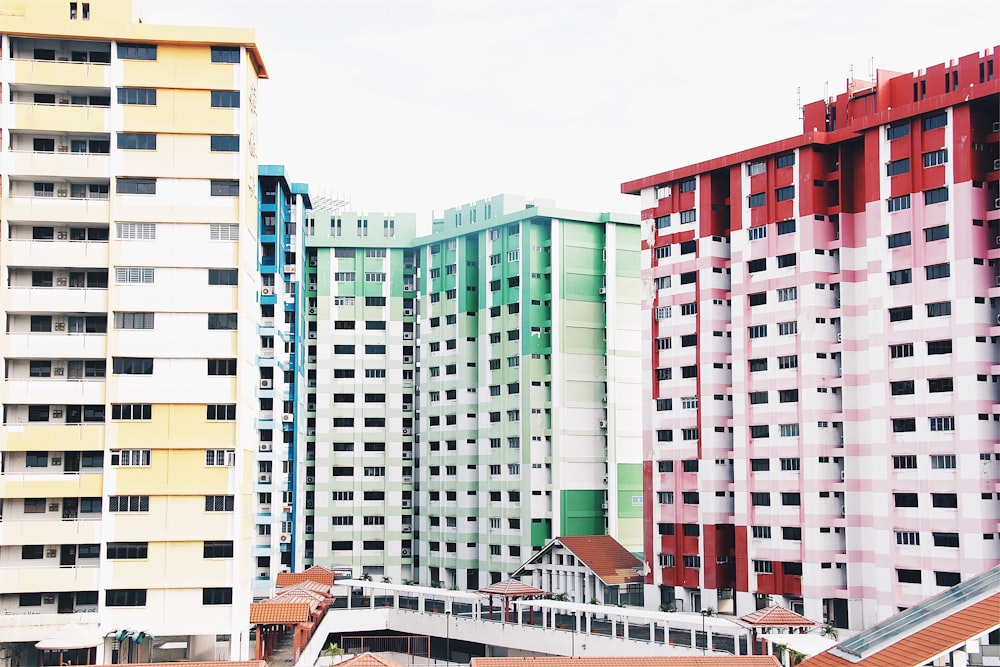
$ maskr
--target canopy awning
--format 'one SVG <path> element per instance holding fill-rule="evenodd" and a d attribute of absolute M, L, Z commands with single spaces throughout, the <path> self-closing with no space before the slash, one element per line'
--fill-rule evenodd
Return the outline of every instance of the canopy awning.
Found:
<path fill-rule="evenodd" d="M 90 648 L 96 647 L 101 644 L 103 639 L 96 626 L 83 626 L 78 623 L 72 622 L 60 627 L 50 635 L 35 644 L 35 648 L 45 651 L 53 651 Z"/>

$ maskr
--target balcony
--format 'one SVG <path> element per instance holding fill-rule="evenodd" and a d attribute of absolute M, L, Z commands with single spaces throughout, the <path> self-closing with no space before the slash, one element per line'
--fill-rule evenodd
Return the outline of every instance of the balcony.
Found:
<path fill-rule="evenodd" d="M 7 424 L 2 429 L 3 439 L 0 443 L 0 449 L 11 451 L 60 451 L 64 450 L 97 451 L 104 449 L 105 426 L 101 424 L 77 424 L 31 423 L 29 424 Z M 83 494 L 70 493 L 69 496 L 78 496 Z"/>
<path fill-rule="evenodd" d="M 66 197 L 44 197 L 19 196 L 3 198 L 2 206 L 6 216 L 10 221 L 62 223 L 78 225 L 93 224 L 108 224 L 110 215 L 110 207 L 108 199 L 73 199 Z"/>
<path fill-rule="evenodd" d="M 14 63 L 14 75 L 10 83 L 17 84 L 68 87 L 108 88 L 110 84 L 110 65 L 103 63 L 52 61 L 47 60 L 17 59 Z"/>
<path fill-rule="evenodd" d="M 60 592 L 67 591 L 91 591 L 100 589 L 99 580 L 100 571 L 97 566 L 99 559 L 93 559 L 93 566 L 80 566 L 78 561 L 76 566 L 59 567 L 59 556 L 53 556 L 40 561 L 34 560 L 24 561 L 21 567 L 0 567 L 0 594 L 30 591 Z"/>
<path fill-rule="evenodd" d="M 102 176 L 107 177 L 110 173 L 110 156 L 105 153 L 34 152 L 26 151 L 11 151 L 10 156 L 11 174 L 20 177 L 29 177 L 27 176 L 90 179 Z"/>
<path fill-rule="evenodd" d="M 49 288 L 13 287 L 8 289 L 9 300 L 8 311 L 32 312 L 106 312 L 108 308 L 108 291 L 104 289 L 66 288 Z"/>
<path fill-rule="evenodd" d="M 37 642 L 39 637 L 47 636 L 70 622 L 76 622 L 87 628 L 92 629 L 95 634 L 99 632 L 97 608 L 89 613 L 60 614 L 56 613 L 34 613 L 28 610 L 33 608 L 27 608 L 23 611 L 19 608 L 5 609 L 4 623 L 0 628 L 0 642 Z"/>
<path fill-rule="evenodd" d="M 108 266 L 108 243 L 96 242 L 28 240 L 21 239 L 8 241 L 10 259 L 7 264 L 16 263 L 17 266 L 35 268 L 42 267 L 49 268 L 54 267 L 103 268 Z"/>
<path fill-rule="evenodd" d="M 37 520 L 25 520 L 19 521 L 7 520 L 0 522 L 0 546 L 17 546 L 25 544 L 93 544 L 101 541 L 101 515 L 94 514 L 92 519 L 73 519 L 51 520 L 47 518 L 50 514 L 44 514 Z"/>
<path fill-rule="evenodd" d="M 7 334 L 7 358 L 28 358 L 41 359 L 76 358 L 99 359 L 107 357 L 107 338 L 106 334 L 65 334 L 59 333 L 22 332 Z"/>
<path fill-rule="evenodd" d="M 0 474 L 0 497 L 40 498 L 91 497 L 101 496 L 103 487 L 103 475 L 92 473 L 23 473 L 13 474 Z"/>
<path fill-rule="evenodd" d="M 4 395 L 20 403 L 35 404 L 73 405 L 78 404 L 103 404 L 105 400 L 105 378 L 70 379 L 69 378 L 33 378 L 7 379 Z"/>
<path fill-rule="evenodd" d="M 80 133 L 95 133 L 108 134 L 109 128 L 109 107 L 83 106 L 64 104 L 38 104 L 14 103 L 14 124 L 11 129 L 48 132 L 57 131 Z"/>

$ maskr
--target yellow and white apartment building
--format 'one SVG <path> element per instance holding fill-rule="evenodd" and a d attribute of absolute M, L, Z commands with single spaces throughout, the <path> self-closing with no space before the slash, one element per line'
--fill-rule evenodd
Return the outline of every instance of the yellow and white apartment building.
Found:
<path fill-rule="evenodd" d="M 76 635 L 93 636 L 97 664 L 155 659 L 246 658 L 252 568 L 252 492 L 256 447 L 258 319 L 256 104 L 258 80 L 267 76 L 250 30 L 152 25 L 135 20 L 130 0 L 0 0 L 0 189 L 0 305 L 6 328 L 0 344 L 4 365 L 0 447 L 0 660 L 35 661 L 34 644 L 70 624 Z"/>

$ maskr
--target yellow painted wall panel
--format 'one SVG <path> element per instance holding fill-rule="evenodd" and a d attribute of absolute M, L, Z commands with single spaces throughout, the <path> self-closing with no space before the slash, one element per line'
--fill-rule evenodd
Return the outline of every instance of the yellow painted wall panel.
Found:
<path fill-rule="evenodd" d="M 18 84 L 66 86 L 79 86 L 97 88 L 108 87 L 110 78 L 110 66 L 101 64 L 51 61 L 27 60 L 15 60 L 14 65 L 14 82 Z"/>
<path fill-rule="evenodd" d="M 237 223 L 241 222 L 237 198 L 216 197 L 211 206 L 188 205 L 170 205 L 167 209 L 164 204 L 155 197 L 126 198 L 113 196 L 115 203 L 115 215 L 117 219 L 139 222 L 164 222 L 164 209 L 169 210 L 171 223 Z"/>
<path fill-rule="evenodd" d="M 211 422 L 206 420 L 206 407 L 202 405 L 153 405 L 153 419 L 146 422 L 120 422 L 109 426 L 109 442 L 114 442 L 117 447 L 136 447 L 177 449 L 219 447 L 231 446 L 235 442 L 236 424 L 232 422 Z"/>
<path fill-rule="evenodd" d="M 137 177 L 220 179 L 233 179 L 239 164 L 239 154 L 228 152 L 211 152 L 210 147 L 211 134 L 158 134 L 156 151 L 137 150 L 119 150 L 121 161 L 121 173 Z M 227 131 L 220 134 L 231 134 Z"/>
<path fill-rule="evenodd" d="M 62 568 L 58 566 L 59 559 L 58 555 L 41 561 L 47 566 L 4 568 L 4 574 L 0 579 L 0 594 L 7 593 L 37 592 L 48 593 L 83 590 L 97 590 L 99 586 L 99 567 L 70 567 Z"/>
<path fill-rule="evenodd" d="M 122 108 L 124 130 L 139 132 L 173 132 L 184 133 L 229 134 L 237 133 L 240 109 L 211 107 L 211 95 L 209 90 L 158 90 L 157 95 L 157 105 L 127 105 Z M 151 87 L 147 82 L 144 87 Z"/>
<path fill-rule="evenodd" d="M 233 559 L 203 559 L 203 540 L 182 542 L 150 542 L 148 546 L 148 558 L 140 560 L 117 560 L 109 561 L 111 569 L 111 581 L 110 588 L 149 588 L 150 571 L 156 573 L 157 588 L 202 587 L 210 587 L 222 585 L 232 579 L 229 574 Z"/>
<path fill-rule="evenodd" d="M 41 474 L 23 475 L 7 474 L 0 477 L 0 497 L 17 498 L 50 498 L 73 497 L 93 497 L 102 495 L 103 483 L 103 474 L 71 474 L 59 475 Z"/>
<path fill-rule="evenodd" d="M 205 512 L 205 494 L 184 496 L 150 496 L 148 513 L 114 513 L 110 515 L 112 526 L 106 528 L 116 541 L 177 541 L 233 539 L 233 512 Z"/>
<path fill-rule="evenodd" d="M 59 519 L 61 512 L 51 512 L 44 515 L 36 515 L 38 519 L 16 521 L 9 518 L 0 523 L 0 546 L 32 544 L 93 544 L 101 541 L 102 525 L 100 519 L 94 518 L 89 519 L 67 520 Z"/>
<path fill-rule="evenodd" d="M 126 495 L 135 494 L 164 495 L 189 494 L 225 494 L 230 487 L 229 479 L 232 468 L 217 466 L 205 466 L 205 451 L 198 449 L 186 450 L 154 450 L 151 454 L 151 465 L 147 467 L 124 467 L 117 470 L 114 493 Z"/>
<path fill-rule="evenodd" d="M 50 132 L 55 130 L 99 133 L 108 131 L 108 109 L 101 107 L 75 106 L 63 105 L 20 104 L 15 104 L 15 128 L 19 130 L 36 130 Z"/>
<path fill-rule="evenodd" d="M 157 57 L 156 61 L 132 60 L 121 60 L 125 85 L 150 86 L 161 88 L 198 88 L 207 90 L 214 89 L 236 89 L 238 85 L 237 73 L 239 69 L 238 65 L 211 62 L 211 52 L 209 44 L 161 44 L 157 48 Z"/>
<path fill-rule="evenodd" d="M 64 451 L 68 450 L 97 451 L 103 449 L 105 425 L 82 425 L 30 424 L 28 425 L 10 425 L 3 428 L 0 443 L 0 451 Z"/>

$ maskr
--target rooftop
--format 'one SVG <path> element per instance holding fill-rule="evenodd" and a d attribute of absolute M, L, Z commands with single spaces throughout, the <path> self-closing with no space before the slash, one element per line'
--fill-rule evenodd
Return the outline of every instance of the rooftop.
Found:
<path fill-rule="evenodd" d="M 516 657 L 494 658 L 472 658 L 471 667 L 526 667 L 530 666 L 543 667 L 780 667 L 780 663 L 774 656 L 732 656 L 712 657 L 690 656 L 668 657 L 662 656 L 648 657 Z"/>
<path fill-rule="evenodd" d="M 612 537 L 608 535 L 595 535 L 593 536 L 567 536 L 554 538 L 515 572 L 513 576 L 517 576 L 544 554 L 556 546 L 561 545 L 573 553 L 576 558 L 588 568 L 607 585 L 615 585 L 627 583 L 640 583 L 643 579 L 642 571 L 643 562 Z"/>

